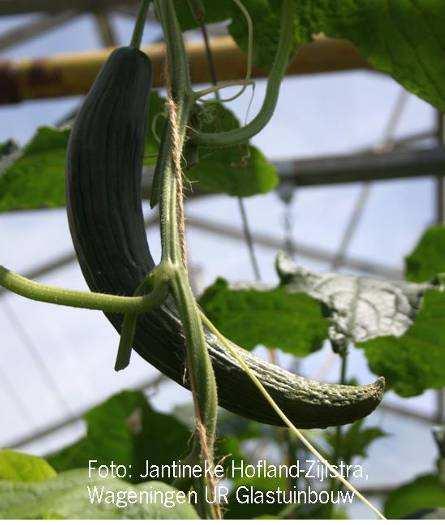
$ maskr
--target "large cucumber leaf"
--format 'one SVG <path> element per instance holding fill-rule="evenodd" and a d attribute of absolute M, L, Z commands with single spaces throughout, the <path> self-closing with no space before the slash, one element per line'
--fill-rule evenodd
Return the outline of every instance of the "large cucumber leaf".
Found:
<path fill-rule="evenodd" d="M 415 282 L 420 282 L 430 280 L 436 277 L 438 274 L 445 273 L 445 226 L 431 226 L 422 235 L 413 251 L 405 259 L 406 268 L 405 272 L 407 280 Z"/>
<path fill-rule="evenodd" d="M 197 515 L 192 505 L 187 502 L 183 503 L 175 502 L 177 492 L 171 487 L 163 483 L 157 482 L 144 483 L 136 486 L 115 478 L 102 479 L 93 475 L 89 475 L 87 470 L 74 470 L 59 474 L 57 477 L 37 482 L 0 481 L 0 519 L 193 519 L 197 519 Z M 164 503 L 173 500 L 172 508 Z M 153 495 L 152 502 L 149 495 Z"/>
<path fill-rule="evenodd" d="M 329 338 L 339 349 L 351 342 L 365 351 L 372 372 L 386 378 L 388 386 L 403 396 L 417 395 L 429 388 L 438 388 L 445 385 L 445 297 L 441 286 L 427 282 L 419 283 L 389 281 L 330 273 L 320 274 L 295 265 L 281 253 L 276 260 L 282 286 L 275 288 L 247 283 L 229 286 L 223 279 L 218 279 L 203 295 L 200 301 L 207 314 L 220 330 L 242 347 L 250 350 L 259 344 L 279 349 L 301 356 L 318 349 L 325 338 Z"/>
<path fill-rule="evenodd" d="M 419 477 L 405 485 L 398 488 L 390 493 L 385 503 L 384 514 L 389 519 L 401 519 L 415 512 L 426 509 L 433 509 L 439 507 L 445 507 L 445 488 L 437 475 L 431 474 L 427 474 Z"/>
<path fill-rule="evenodd" d="M 66 151 L 69 134 L 69 130 L 60 130 L 49 127 L 43 127 L 38 129 L 36 133 L 21 152 L 14 151 L 7 156 L 3 156 L 0 161 L 0 212 L 15 210 L 23 210 L 60 207 L 65 205 L 65 167 Z"/>
<path fill-rule="evenodd" d="M 31 455 L 11 450 L 5 449 L 0 451 L 0 480 L 19 481 L 41 481 L 52 478 L 56 476 L 56 472 L 44 459 Z"/>
<path fill-rule="evenodd" d="M 438 290 L 432 290 L 427 292 L 424 298 L 422 307 L 414 323 L 402 337 L 388 337 L 378 338 L 363 344 L 370 368 L 375 373 L 386 377 L 390 386 L 399 394 L 403 396 L 409 396 L 418 395 L 428 388 L 440 388 L 445 386 L 445 294 Z M 422 236 L 414 250 L 406 259 L 406 275 L 409 280 L 419 282 L 433 279 L 439 274 L 445 271 L 445 228 L 438 226 L 429 228 Z"/>
<path fill-rule="evenodd" d="M 246 197 L 271 191 L 278 183 L 276 168 L 268 162 L 262 153 L 256 148 L 247 144 L 241 144 L 236 146 L 224 148 L 217 148 L 199 147 L 197 152 L 198 160 L 197 164 L 185 172 L 191 184 L 196 183 L 199 190 L 208 193 L 222 193 L 234 196 Z M 205 132 L 219 132 L 239 128 L 239 121 L 231 111 L 218 102 L 206 102 L 199 111 L 197 118 L 200 129 Z"/>
<path fill-rule="evenodd" d="M 47 458 L 50 464 L 58 471 L 88 467 L 89 460 L 97 460 L 97 464 L 109 464 L 113 461 L 118 464 L 132 465 L 132 482 L 138 482 L 146 467 L 146 462 L 155 465 L 169 464 L 185 455 L 187 451 L 187 445 L 191 432 L 173 416 L 159 413 L 152 409 L 144 395 L 138 391 L 124 391 L 113 396 L 103 403 L 95 407 L 83 416 L 87 426 L 87 432 L 84 438 Z"/>
<path fill-rule="evenodd" d="M 294 2 L 295 23 L 294 38 L 294 47 L 310 41 L 317 35 L 324 34 L 325 36 L 349 40 L 356 45 L 360 53 L 378 70 L 390 75 L 408 90 L 422 98 L 443 111 L 445 110 L 445 36 L 443 29 L 445 22 L 445 3 L 439 0 L 301 0 Z M 281 1 L 277 0 L 244 0 L 244 4 L 248 10 L 254 26 L 254 61 L 258 65 L 267 69 L 272 62 L 279 34 L 279 14 Z M 232 10 L 231 21 L 229 28 L 230 33 L 241 48 L 246 51 L 247 39 L 246 22 L 241 15 Z"/>
<path fill-rule="evenodd" d="M 302 26 L 308 35 L 323 33 L 327 36 L 348 39 L 356 45 L 363 56 L 378 70 L 390 75 L 407 89 L 441 110 L 445 110 L 445 36 L 443 29 L 445 22 L 445 3 L 438 0 L 301 0 L 296 3 L 296 12 Z"/>
<path fill-rule="evenodd" d="M 297 356 L 303 356 L 319 349 L 327 336 L 328 322 L 322 316 L 320 303 L 305 294 L 289 294 L 282 288 L 263 290 L 252 287 L 244 288 L 230 287 L 226 281 L 220 278 L 210 287 L 205 291 L 200 300 L 201 305 L 210 319 L 222 333 L 244 348 L 250 350 L 260 344 L 270 348 L 277 348 Z"/>

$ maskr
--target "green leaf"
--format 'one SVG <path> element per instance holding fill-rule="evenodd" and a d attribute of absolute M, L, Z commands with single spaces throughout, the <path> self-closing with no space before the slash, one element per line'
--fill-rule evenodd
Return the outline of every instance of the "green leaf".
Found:
<path fill-rule="evenodd" d="M 22 482 L 0 481 L 0 519 L 197 519 L 197 514 L 190 503 L 177 503 L 171 509 L 161 502 L 177 498 L 177 492 L 170 486 L 156 482 L 142 484 L 135 487 L 123 481 L 113 478 L 101 479 L 95 476 L 89 477 L 87 470 L 75 470 L 60 474 L 56 477 L 42 482 Z M 101 501 L 90 502 L 90 498 L 94 490 L 103 497 Z M 156 499 L 152 504 L 146 496 L 151 494 Z M 130 494 L 136 494 L 135 500 Z"/>
<path fill-rule="evenodd" d="M 219 278 L 213 285 L 206 290 L 201 298 L 200 303 L 211 321 L 216 324 L 219 330 L 239 345 L 249 350 L 260 344 L 270 348 L 279 348 L 284 351 L 299 356 L 303 356 L 319 349 L 326 337 L 328 326 L 328 322 L 322 317 L 320 304 L 315 300 L 303 294 L 289 294 L 282 288 L 267 290 L 260 290 L 251 288 L 241 289 L 232 289 L 224 279 Z"/>
<path fill-rule="evenodd" d="M 372 443 L 377 439 L 387 436 L 387 434 L 378 427 L 369 427 L 363 428 L 364 420 L 362 419 L 349 426 L 342 434 L 337 447 L 337 435 L 336 430 L 329 430 L 325 432 L 324 436 L 332 451 L 335 450 L 339 457 L 343 459 L 346 464 L 351 464 L 353 458 L 358 457 L 367 458 L 368 454 L 367 450 Z"/>
<path fill-rule="evenodd" d="M 187 177 L 192 184 L 197 183 L 201 191 L 212 193 L 223 193 L 234 196 L 245 197 L 269 192 L 278 185 L 278 178 L 276 169 L 257 148 L 244 144 L 226 148 L 216 148 L 198 147 L 198 163 L 186 172 Z M 197 116 L 200 129 L 205 132 L 219 132 L 239 128 L 239 121 L 232 112 L 219 103 L 214 101 L 204 103 Z"/>
<path fill-rule="evenodd" d="M 4 449 L 0 451 L 0 480 L 21 481 L 42 481 L 57 476 L 56 472 L 45 460 L 35 456 L 11 450 Z"/>
<path fill-rule="evenodd" d="M 145 470 L 145 462 L 155 465 L 168 464 L 184 455 L 187 450 L 187 445 L 190 434 L 189 430 L 173 416 L 155 412 L 148 403 L 143 393 L 136 391 L 125 391 L 114 396 L 85 414 L 84 418 L 87 425 L 87 432 L 85 437 L 76 443 L 49 457 L 48 461 L 58 472 L 70 469 L 88 467 L 89 460 L 97 460 L 97 465 L 104 464 L 108 465 L 113 461 L 118 464 L 132 465 L 132 482 L 140 482 L 140 476 Z"/>
<path fill-rule="evenodd" d="M 16 152 L 12 152 L 13 159 L 0 174 L 0 212 L 18 210 L 61 207 L 65 205 L 65 167 L 66 151 L 69 133 L 68 129 L 60 130 L 49 127 L 41 127 L 17 158 Z M 4 158 L 1 163 L 8 159 Z"/>
<path fill-rule="evenodd" d="M 419 282 L 431 280 L 440 273 L 445 273 L 445 227 L 441 226 L 434 226 L 427 229 L 423 234 L 413 252 L 405 258 L 406 268 L 406 278 L 410 281 Z"/>
<path fill-rule="evenodd" d="M 276 168 L 268 162 L 262 153 L 256 148 L 249 145 L 246 151 L 232 149 L 226 152 L 220 151 L 215 151 L 207 158 L 200 160 L 199 164 L 188 171 L 187 176 L 192 183 L 197 182 L 201 190 L 207 193 L 224 193 L 232 196 L 245 197 L 266 193 L 275 188 L 278 182 Z"/>
<path fill-rule="evenodd" d="M 360 0 L 302 0 L 296 4 L 296 11 L 302 26 L 307 28 L 309 34 L 323 33 L 329 37 L 345 38 L 353 42 L 358 48 L 361 54 L 378 70 L 389 74 L 407 89 L 440 109 L 445 111 L 445 35 L 443 28 L 445 21 L 445 3 L 437 0 Z"/>
<path fill-rule="evenodd" d="M 445 324 L 445 294 L 435 291 L 429 291 L 425 296 L 421 310 L 414 324 L 401 338 L 387 337 L 375 340 L 361 345 L 365 350 L 369 365 L 372 371 L 385 376 L 388 386 L 394 389 L 400 396 L 411 396 L 418 395 L 428 388 L 440 388 L 445 386 Z M 430 280 L 440 273 L 445 271 L 445 228 L 441 226 L 434 226 L 425 231 L 412 253 L 406 257 L 406 278 L 412 281 L 419 282 Z"/>
<path fill-rule="evenodd" d="M 431 388 L 440 388 L 445 386 L 445 319 L 444 296 L 441 292 L 433 290 L 426 293 L 421 311 L 417 316 L 416 321 L 402 337 L 381 337 L 358 345 L 366 350 L 365 351 L 369 366 L 375 374 L 384 376 L 387 381 L 387 386 L 403 397 L 419 395 L 425 390 Z"/>
<path fill-rule="evenodd" d="M 445 507 L 445 487 L 440 481 L 438 476 L 429 474 L 417 478 L 411 482 L 391 492 L 385 504 L 384 514 L 387 518 L 394 519 L 400 519 L 422 509 L 430 509 L 438 507 Z"/>

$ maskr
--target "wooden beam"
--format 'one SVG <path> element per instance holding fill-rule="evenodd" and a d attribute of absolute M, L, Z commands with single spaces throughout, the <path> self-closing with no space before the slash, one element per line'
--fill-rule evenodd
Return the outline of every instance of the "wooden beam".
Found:
<path fill-rule="evenodd" d="M 0 104 L 10 104 L 29 100 L 86 94 L 99 70 L 111 51 L 111 47 L 103 50 L 72 54 L 62 54 L 40 59 L 26 59 L 0 62 Z M 353 45 L 345 41 L 324 38 L 301 47 L 288 69 L 288 75 L 298 75 L 357 69 L 370 68 L 369 64 L 361 57 Z M 219 80 L 231 80 L 243 78 L 245 74 L 245 56 L 229 36 L 212 38 L 211 45 Z M 206 83 L 210 81 L 204 46 L 199 42 L 189 42 L 186 47 L 190 65 L 191 77 L 194 83 Z M 163 73 L 164 69 L 165 47 L 163 42 L 144 48 L 153 62 L 154 76 L 154 87 L 164 86 Z M 253 73 L 254 77 L 265 77 L 265 72 L 255 67 Z"/>

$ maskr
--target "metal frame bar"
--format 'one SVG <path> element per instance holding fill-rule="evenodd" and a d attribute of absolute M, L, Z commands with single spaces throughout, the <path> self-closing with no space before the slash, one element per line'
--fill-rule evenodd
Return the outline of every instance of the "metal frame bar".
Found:
<path fill-rule="evenodd" d="M 0 51 L 22 44 L 30 40 L 40 36 L 44 33 L 58 28 L 78 17 L 79 13 L 75 11 L 67 11 L 56 14 L 51 14 L 43 16 L 38 19 L 11 29 L 0 34 Z"/>
<path fill-rule="evenodd" d="M 93 16 L 96 23 L 96 28 L 101 40 L 103 47 L 110 47 L 118 45 L 118 41 L 115 29 L 110 17 L 110 12 L 102 10 L 96 10 L 93 12 Z"/>
<path fill-rule="evenodd" d="M 16 449 L 27 445 L 38 440 L 46 437 L 64 428 L 81 420 L 86 412 L 97 406 L 97 403 L 84 409 L 80 412 L 61 419 L 60 420 L 41 429 L 36 432 L 25 435 L 10 442 L 0 446 L 0 448 Z M 161 374 L 153 380 L 130 387 L 135 390 L 142 390 L 157 389 L 162 383 L 168 379 L 167 376 Z"/>
<path fill-rule="evenodd" d="M 406 178 L 416 178 L 426 176 L 445 176 L 445 149 L 441 145 L 426 149 L 401 149 L 385 153 L 374 153 L 316 158 L 304 160 L 277 161 L 275 164 L 279 171 L 282 182 L 290 182 L 300 187 L 305 186 L 338 184 Z"/>
<path fill-rule="evenodd" d="M 402 275 L 402 270 L 382 264 L 373 262 L 357 257 L 345 257 L 342 262 L 342 266 L 358 271 L 391 279 L 400 279 Z M 187 226 L 192 229 L 197 229 L 205 232 L 219 235 L 234 240 L 244 241 L 244 235 L 242 231 L 235 227 L 207 219 L 201 219 L 187 215 Z M 302 256 L 319 262 L 330 263 L 334 260 L 335 252 L 301 243 L 292 243 L 292 249 Z M 253 232 L 252 239 L 255 245 L 275 250 L 282 249 L 284 243 L 271 234 Z"/>
<path fill-rule="evenodd" d="M 244 233 L 238 228 L 226 224 L 187 215 L 187 226 L 208 233 L 216 234 L 234 240 L 244 242 Z M 356 257 L 345 257 L 341 263 L 344 267 L 378 276 L 394 279 L 401 278 L 402 270 Z M 76 256 L 74 252 L 70 252 L 58 256 L 51 260 L 23 272 L 25 276 L 31 279 L 37 279 L 62 268 L 76 261 Z M 299 243 L 292 243 L 292 248 L 302 256 L 314 260 L 327 263 L 332 263 L 335 257 L 335 252 Z M 255 232 L 252 237 L 254 243 L 263 248 L 278 250 L 282 248 L 282 241 L 274 236 L 269 234 Z M 157 216 L 146 219 L 146 228 L 153 226 L 157 223 Z M 0 288 L 0 298 L 4 295 L 10 293 L 6 288 Z"/>

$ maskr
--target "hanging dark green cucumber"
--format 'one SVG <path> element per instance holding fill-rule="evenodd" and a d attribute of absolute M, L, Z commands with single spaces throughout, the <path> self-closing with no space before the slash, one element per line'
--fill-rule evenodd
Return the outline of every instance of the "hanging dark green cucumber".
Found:
<path fill-rule="evenodd" d="M 69 223 L 73 241 L 84 276 L 92 291 L 130 296 L 154 266 L 147 242 L 141 203 L 141 177 L 151 75 L 151 65 L 147 56 L 136 48 L 125 47 L 114 51 L 105 64 L 86 98 L 74 124 L 69 143 L 67 166 L 67 194 Z M 360 387 L 324 384 L 297 376 L 247 353 L 243 357 L 290 419 L 300 428 L 316 428 L 349 423 L 370 413 L 380 402 L 383 392 L 383 381 Z M 179 384 L 184 385 L 185 342 L 177 312 L 169 303 L 139 317 L 133 347 L 143 358 Z M 274 425 L 282 425 L 281 421 L 237 363 L 215 340 L 212 335 L 207 334 L 208 348 L 216 375 L 220 405 L 247 418 Z M 107 315 L 114 327 L 120 332 L 123 316 Z"/>

